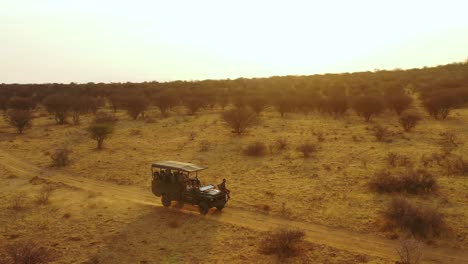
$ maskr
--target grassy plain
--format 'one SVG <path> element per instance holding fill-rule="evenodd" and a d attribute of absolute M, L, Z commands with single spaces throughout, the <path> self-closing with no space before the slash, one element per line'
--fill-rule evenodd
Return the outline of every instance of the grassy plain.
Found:
<path fill-rule="evenodd" d="M 296 113 L 282 117 L 272 109 L 263 112 L 258 123 L 242 136 L 233 134 L 220 117 L 221 109 L 205 110 L 194 116 L 186 115 L 184 109 L 176 108 L 164 119 L 155 108 L 146 112 L 146 117 L 135 121 L 122 112 L 117 112 L 118 121 L 113 136 L 105 141 L 103 151 L 96 151 L 96 142 L 90 139 L 85 129 L 93 117 L 84 115 L 81 125 L 55 125 L 53 118 L 40 109 L 31 129 L 20 136 L 1 119 L 0 124 L 0 149 L 36 166 L 52 170 L 50 155 L 58 148 L 67 147 L 72 150 L 70 165 L 60 170 L 72 175 L 114 182 L 118 184 L 144 186 L 150 191 L 150 163 L 161 160 L 176 160 L 200 164 L 210 167 L 199 176 L 203 183 L 219 183 L 225 177 L 233 196 L 226 209 L 232 207 L 345 229 L 388 237 L 405 236 L 400 231 L 382 232 L 379 226 L 379 215 L 393 196 L 373 193 L 367 185 L 374 173 L 387 167 L 386 158 L 390 151 L 408 156 L 415 167 L 422 167 L 421 156 L 440 152 L 440 132 L 453 131 L 461 142 L 468 138 L 468 110 L 456 110 L 446 120 L 438 121 L 426 116 L 411 133 L 403 132 L 394 113 L 386 112 L 367 123 L 350 111 L 345 117 L 337 119 L 316 113 L 307 115 Z M 135 259 L 143 263 L 203 263 L 213 261 L 234 263 L 271 262 L 273 257 L 259 254 L 257 250 L 261 235 L 253 231 L 188 215 L 183 216 L 146 205 L 135 205 L 122 201 L 117 201 L 61 186 L 52 193 L 50 206 L 29 206 L 27 210 L 16 212 L 5 210 L 11 197 L 22 191 L 31 195 L 40 188 L 16 177 L 15 172 L 0 167 L 2 186 L 1 222 L 5 223 L 1 231 L 6 239 L 23 239 L 29 236 L 39 236 L 56 249 L 60 263 L 68 263 L 72 260 L 92 261 L 91 257 L 100 259 L 102 263 L 134 263 Z M 447 236 L 430 240 L 432 244 L 468 249 L 468 181 L 466 176 L 444 175 L 442 169 L 435 165 L 427 169 L 435 174 L 441 187 L 438 195 L 403 195 L 418 203 L 435 206 L 445 215 L 450 231 Z M 319 263 L 360 263 L 355 255 L 318 245 L 308 244 L 306 259 L 315 259 Z M 243 150 L 249 143 L 257 141 L 273 146 L 278 139 L 287 139 L 288 149 L 281 150 L 271 147 L 264 157 L 251 157 L 244 155 Z M 389 142 L 377 142 L 370 130 L 376 124 L 386 125 L 394 134 Z M 312 157 L 306 158 L 295 148 L 306 141 L 318 144 L 319 150 Z M 454 153 L 468 157 L 466 142 L 455 149 Z M 187 242 L 187 237 L 202 239 L 205 243 Z M 168 227 L 170 222 L 177 223 L 177 228 Z M 65 213 L 70 213 L 70 219 L 62 218 Z M 379 261 L 371 258 L 370 262 Z"/>

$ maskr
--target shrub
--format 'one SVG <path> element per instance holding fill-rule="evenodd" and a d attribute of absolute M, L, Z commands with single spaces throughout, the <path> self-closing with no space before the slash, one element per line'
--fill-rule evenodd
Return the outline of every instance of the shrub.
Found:
<path fill-rule="evenodd" d="M 404 130 L 408 132 L 415 127 L 418 122 L 422 119 L 420 115 L 418 113 L 414 112 L 405 112 L 400 116 L 399 121 L 402 126 L 403 126 Z"/>
<path fill-rule="evenodd" d="M 258 115 L 260 115 L 261 112 L 266 109 L 268 105 L 268 101 L 263 97 L 257 96 L 258 97 L 253 97 L 248 100 L 247 101 L 248 106 Z"/>
<path fill-rule="evenodd" d="M 443 92 L 445 93 L 435 94 L 430 96 L 426 96 L 423 100 L 423 105 L 430 115 L 437 119 L 446 119 L 452 109 L 456 108 L 459 104 L 459 98 L 454 94 Z"/>
<path fill-rule="evenodd" d="M 53 166 L 59 167 L 63 167 L 69 164 L 69 155 L 71 152 L 72 151 L 66 148 L 60 148 L 62 149 L 57 149 L 51 156 Z"/>
<path fill-rule="evenodd" d="M 154 99 L 154 103 L 159 109 L 161 113 L 164 117 L 167 117 L 167 110 L 172 108 L 173 107 L 177 104 L 177 97 L 172 93 L 167 92 L 163 92 L 161 93 L 156 95 Z"/>
<path fill-rule="evenodd" d="M 111 123 L 93 123 L 95 124 L 91 124 L 88 128 L 88 131 L 90 135 L 91 138 L 97 141 L 97 149 L 102 149 L 103 141 L 107 138 L 112 134 L 114 129 L 114 125 Z"/>
<path fill-rule="evenodd" d="M 183 102 L 184 106 L 188 109 L 188 114 L 190 115 L 194 115 L 202 108 L 206 105 L 204 101 L 202 99 L 193 97 L 189 97 L 183 100 Z M 195 94 L 194 96 L 196 96 Z"/>
<path fill-rule="evenodd" d="M 8 110 L 6 113 L 6 119 L 9 124 L 17 129 L 18 133 L 22 134 L 24 130 L 31 127 L 33 117 L 30 111 L 26 110 L 21 110 L 11 109 L 13 110 Z"/>
<path fill-rule="evenodd" d="M 284 117 L 285 114 L 288 113 L 292 112 L 294 108 L 294 102 L 292 98 L 282 96 L 274 102 L 275 107 L 282 117 Z"/>
<path fill-rule="evenodd" d="M 413 100 L 412 97 L 409 96 L 403 93 L 396 93 L 398 94 L 393 94 L 386 98 L 388 105 L 389 108 L 393 110 L 399 115 L 404 111 L 409 108 Z"/>
<path fill-rule="evenodd" d="M 256 142 L 249 144 L 245 150 L 245 154 L 249 156 L 264 156 L 266 153 L 267 148 L 265 144 L 261 142 Z"/>
<path fill-rule="evenodd" d="M 68 114 L 68 112 L 71 106 L 70 102 L 70 98 L 68 95 L 62 94 L 53 94 L 43 99 L 43 103 L 49 113 L 53 113 L 54 114 L 56 123 L 60 125 L 64 124 Z"/>
<path fill-rule="evenodd" d="M 390 229 L 399 228 L 410 233 L 415 236 L 424 238 L 441 236 L 445 230 L 446 232 L 446 226 L 443 215 L 439 213 L 436 209 L 430 207 L 416 206 L 408 202 L 406 199 L 398 197 L 399 198 L 393 198 L 383 213 L 383 216 L 386 221 L 384 228 Z"/>
<path fill-rule="evenodd" d="M 397 165 L 397 163 L 399 156 L 398 154 L 393 152 L 389 152 L 386 159 L 387 160 L 387 164 L 391 167 L 396 167 Z"/>
<path fill-rule="evenodd" d="M 438 191 L 438 185 L 436 180 L 434 176 L 425 170 L 420 169 L 416 170 L 412 170 L 410 169 L 395 175 L 388 171 L 381 171 L 376 173 L 370 183 L 370 187 L 375 191 L 381 193 L 406 192 L 406 193 L 417 194 L 432 193 Z"/>
<path fill-rule="evenodd" d="M 5 250 L 7 254 L 7 259 L 9 259 L 11 263 L 16 264 L 42 264 L 49 263 L 52 259 L 52 255 L 50 251 L 46 248 L 40 245 L 40 243 L 32 241 L 26 241 L 24 242 L 16 242 L 12 244 L 6 246 Z"/>
<path fill-rule="evenodd" d="M 336 118 L 344 115 L 348 109 L 349 108 L 348 99 L 344 96 L 334 96 L 329 98 L 326 102 L 326 106 L 328 110 L 328 112 L 334 116 Z"/>
<path fill-rule="evenodd" d="M 353 102 L 353 108 L 359 116 L 360 116 L 364 117 L 365 121 L 369 122 L 373 116 L 380 114 L 384 109 L 384 105 L 383 101 L 380 97 L 374 96 L 363 96 L 356 98 Z"/>
<path fill-rule="evenodd" d="M 50 185 L 46 185 L 40 190 L 36 197 L 36 202 L 41 205 L 45 205 L 49 203 L 49 199 L 51 192 L 55 189 Z"/>
<path fill-rule="evenodd" d="M 316 144 L 312 143 L 305 143 L 301 145 L 296 149 L 302 153 L 305 158 L 312 156 L 310 155 L 316 152 L 318 148 Z"/>
<path fill-rule="evenodd" d="M 456 134 L 452 132 L 448 131 L 446 132 L 440 133 L 440 144 L 442 148 L 445 153 L 449 153 L 451 152 L 458 147 L 461 143 L 458 139 Z"/>
<path fill-rule="evenodd" d="M 211 147 L 211 143 L 209 142 L 210 141 L 204 140 L 200 142 L 200 151 L 203 152 L 209 151 L 210 147 Z"/>
<path fill-rule="evenodd" d="M 408 240 L 403 240 L 400 245 L 397 249 L 397 252 L 400 258 L 399 264 L 418 264 L 420 261 L 422 254 L 422 244 L 420 241 L 413 239 L 406 239 Z"/>
<path fill-rule="evenodd" d="M 238 134 L 239 135 L 245 132 L 246 129 L 254 124 L 257 120 L 256 115 L 253 111 L 247 108 L 238 108 L 226 111 L 222 114 L 222 116 L 224 120 L 233 130 L 233 132 Z"/>
<path fill-rule="evenodd" d="M 388 142 L 389 140 L 389 138 L 392 134 L 387 127 L 381 126 L 382 125 L 377 125 L 372 128 L 372 133 L 375 137 L 377 141 L 382 142 Z"/>
<path fill-rule="evenodd" d="M 389 152 L 386 158 L 386 159 L 388 166 L 393 167 L 401 166 L 406 167 L 410 167 L 414 164 L 412 162 L 407 156 L 403 155 L 393 152 Z"/>
<path fill-rule="evenodd" d="M 140 115 L 144 115 L 144 111 L 146 111 L 149 105 L 149 101 L 144 97 L 139 95 L 133 95 L 126 97 L 125 101 L 122 103 L 124 103 L 124 107 L 127 111 L 128 115 L 132 117 L 135 121 Z"/>
<path fill-rule="evenodd" d="M 283 138 L 279 138 L 281 139 L 277 139 L 275 143 L 277 149 L 281 151 L 282 150 L 284 150 L 288 148 L 288 143 L 287 139 Z"/>
<path fill-rule="evenodd" d="M 18 211 L 22 210 L 26 208 L 26 204 L 25 193 L 19 193 L 10 198 L 10 205 L 7 207 L 10 209 Z"/>
<path fill-rule="evenodd" d="M 117 122 L 117 119 L 114 114 L 109 113 L 105 112 L 97 112 L 95 118 L 95 123 L 113 123 Z"/>
<path fill-rule="evenodd" d="M 263 240 L 260 246 L 260 252 L 268 255 L 275 254 L 279 259 L 283 259 L 299 255 L 302 251 L 299 245 L 304 239 L 305 235 L 304 231 L 299 230 L 283 229 L 279 229 L 274 231 L 268 232 L 266 236 Z"/>

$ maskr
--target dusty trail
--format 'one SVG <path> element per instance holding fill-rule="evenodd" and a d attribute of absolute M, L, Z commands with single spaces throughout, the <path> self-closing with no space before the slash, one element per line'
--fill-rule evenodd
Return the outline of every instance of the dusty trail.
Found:
<path fill-rule="evenodd" d="M 276 227 L 285 226 L 299 228 L 305 231 L 307 240 L 314 243 L 321 244 L 352 252 L 370 255 L 392 260 L 397 260 L 396 249 L 398 242 L 370 235 L 353 232 L 341 229 L 331 228 L 311 223 L 295 221 L 230 207 L 229 206 L 221 213 L 212 210 L 206 217 L 206 218 L 248 228 L 254 230 L 265 231 Z M 151 191 L 142 187 L 128 186 L 122 186 L 111 183 L 74 176 L 51 170 L 37 168 L 33 165 L 22 161 L 0 150 L 0 165 L 1 165 L 24 176 L 40 176 L 54 182 L 58 182 L 89 191 L 100 193 L 105 196 L 120 199 L 124 199 L 138 203 L 156 206 L 161 206 L 159 199 L 152 195 Z M 423 255 L 423 261 L 427 263 L 468 263 L 468 251 L 450 248 L 434 247 L 426 246 Z M 190 207 L 181 209 L 168 209 L 171 210 L 180 210 L 186 213 L 191 213 L 198 214 L 198 212 Z"/>

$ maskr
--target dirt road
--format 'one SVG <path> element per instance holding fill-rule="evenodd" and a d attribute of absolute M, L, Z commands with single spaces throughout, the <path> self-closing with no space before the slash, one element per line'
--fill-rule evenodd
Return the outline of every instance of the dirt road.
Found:
<path fill-rule="evenodd" d="M 317 244 L 321 244 L 352 252 L 375 256 L 391 260 L 397 260 L 396 250 L 398 242 L 381 238 L 376 236 L 353 232 L 341 229 L 337 229 L 311 223 L 301 222 L 272 216 L 258 212 L 252 212 L 227 206 L 221 213 L 212 210 L 207 216 L 199 216 L 210 219 L 248 228 L 254 230 L 264 231 L 283 226 L 303 229 L 306 234 L 306 240 Z M 157 206 L 161 206 L 159 199 L 151 194 L 151 190 L 141 187 L 116 185 L 116 184 L 79 177 L 47 169 L 41 169 L 31 164 L 27 163 L 0 150 L 0 164 L 21 176 L 40 176 L 54 182 L 58 182 L 89 191 L 100 193 L 108 197 L 127 200 L 139 203 Z M 468 263 L 468 251 L 448 248 L 426 246 L 423 255 L 423 263 Z M 186 213 L 199 214 L 194 208 L 188 207 L 181 209 L 168 209 L 172 210 L 180 210 Z"/>

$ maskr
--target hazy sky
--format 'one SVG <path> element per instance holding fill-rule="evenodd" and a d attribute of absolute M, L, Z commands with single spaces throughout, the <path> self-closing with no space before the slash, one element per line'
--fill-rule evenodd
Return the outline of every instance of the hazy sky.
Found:
<path fill-rule="evenodd" d="M 468 60 L 468 1 L 441 0 L 437 1 L 401 0 L 382 1 L 374 0 L 269 1 L 219 0 L 208 1 L 198 0 L 179 1 L 175 0 L 129 1 L 101 0 L 0 0 L 0 83 L 57 82 L 107 82 L 221 78 L 254 77 L 277 75 L 323 73 L 418 67 Z"/>

